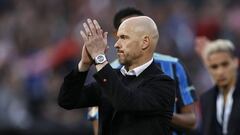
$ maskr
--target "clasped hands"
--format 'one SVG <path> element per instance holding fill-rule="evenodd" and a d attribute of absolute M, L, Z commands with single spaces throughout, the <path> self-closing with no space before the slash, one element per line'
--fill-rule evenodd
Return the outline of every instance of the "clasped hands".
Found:
<path fill-rule="evenodd" d="M 85 22 L 83 23 L 84 31 L 81 30 L 80 33 L 83 39 L 84 43 L 82 51 L 82 57 L 80 62 L 81 64 L 82 65 L 88 68 L 93 64 L 93 61 L 96 56 L 100 54 L 105 54 L 105 52 L 107 48 L 107 32 L 103 32 L 99 24 L 96 20 L 87 19 L 87 23 Z"/>

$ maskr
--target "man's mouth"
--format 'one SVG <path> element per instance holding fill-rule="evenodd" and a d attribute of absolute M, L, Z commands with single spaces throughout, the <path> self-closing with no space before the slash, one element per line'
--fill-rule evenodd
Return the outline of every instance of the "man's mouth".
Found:
<path fill-rule="evenodd" d="M 226 80 L 226 78 L 221 78 L 217 80 L 219 81 L 217 82 L 222 82 Z"/>
<path fill-rule="evenodd" d="M 117 54 L 121 54 L 125 52 L 124 51 L 120 50 L 119 51 L 118 49 Z"/>

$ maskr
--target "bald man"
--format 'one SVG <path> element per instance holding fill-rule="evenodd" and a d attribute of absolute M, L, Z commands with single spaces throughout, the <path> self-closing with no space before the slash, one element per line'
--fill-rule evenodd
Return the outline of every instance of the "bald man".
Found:
<path fill-rule="evenodd" d="M 99 106 L 99 121 L 100 125 L 99 134 L 102 135 L 170 135 L 171 133 L 169 125 L 173 114 L 175 91 L 176 86 L 174 81 L 163 73 L 153 61 L 153 53 L 156 47 L 158 39 L 158 31 L 155 22 L 150 18 L 146 16 L 142 16 L 140 17 L 133 17 L 126 20 L 121 24 L 117 33 L 118 39 L 115 45 L 120 64 L 124 65 L 121 69 L 113 70 L 106 58 L 105 53 L 107 46 L 107 33 L 103 31 L 96 20 L 87 19 L 87 23 L 83 24 L 85 31 L 80 32 L 84 42 L 84 45 L 82 51 L 82 57 L 76 69 L 75 69 L 64 78 L 64 81 L 61 87 L 58 100 L 60 106 L 68 110 L 73 109 L 95 106 Z M 94 74 L 95 82 L 88 85 L 84 85 L 85 80 L 89 69 L 92 65 L 96 67 L 96 73 Z"/>

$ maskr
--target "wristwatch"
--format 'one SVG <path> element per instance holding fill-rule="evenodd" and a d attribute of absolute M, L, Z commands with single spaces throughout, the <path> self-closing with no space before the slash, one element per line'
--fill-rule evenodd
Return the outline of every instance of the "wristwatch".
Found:
<path fill-rule="evenodd" d="M 106 56 L 103 54 L 98 54 L 94 59 L 95 64 L 94 62 L 95 65 L 105 63 L 103 62 L 107 61 Z"/>

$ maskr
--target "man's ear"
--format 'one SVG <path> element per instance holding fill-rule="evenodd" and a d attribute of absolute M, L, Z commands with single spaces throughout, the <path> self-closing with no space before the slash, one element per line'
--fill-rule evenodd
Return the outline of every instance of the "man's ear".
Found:
<path fill-rule="evenodd" d="M 150 45 L 150 40 L 149 36 L 144 36 L 143 41 L 142 48 L 143 50 L 147 49 Z"/>
<path fill-rule="evenodd" d="M 237 70 L 239 67 L 239 60 L 236 56 L 234 59 L 233 57 L 234 63 L 234 65 Z"/>

